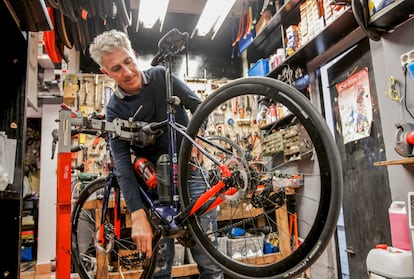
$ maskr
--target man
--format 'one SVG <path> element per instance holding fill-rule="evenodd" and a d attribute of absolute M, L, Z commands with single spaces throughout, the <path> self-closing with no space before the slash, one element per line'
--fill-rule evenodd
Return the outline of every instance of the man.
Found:
<path fill-rule="evenodd" d="M 165 68 L 161 66 L 153 67 L 143 71 L 138 69 L 135 53 L 132 48 L 131 43 L 126 34 L 120 31 L 112 30 L 98 35 L 91 44 L 89 49 L 91 57 L 100 67 L 100 71 L 115 81 L 117 87 L 106 108 L 106 117 L 108 122 L 112 122 L 115 118 L 130 119 L 140 107 L 134 121 L 157 122 L 167 119 Z M 138 250 L 144 252 L 148 259 L 152 256 L 152 244 L 153 232 L 138 190 L 139 182 L 136 178 L 131 161 L 131 149 L 138 155 L 146 158 L 155 165 L 160 155 L 168 153 L 168 135 L 165 133 L 157 139 L 155 144 L 144 148 L 132 147 L 128 141 L 116 139 L 110 139 L 110 145 L 113 156 L 116 174 L 127 205 L 131 215 L 132 224 L 131 237 L 135 241 Z M 173 93 L 180 98 L 181 104 L 176 107 L 176 121 L 186 126 L 189 121 L 186 109 L 194 113 L 201 101 L 183 81 L 173 76 Z M 173 239 L 163 239 L 158 255 L 154 278 L 171 278 L 171 270 L 174 254 L 174 244 Z M 201 250 L 197 245 L 191 249 L 192 255 L 198 264 L 201 278 L 224 278 L 221 271 Z M 201 179 L 195 179 L 191 186 L 192 193 L 199 191 L 205 186 L 200 184 Z M 211 216 L 205 216 L 207 226 L 217 226 L 215 219 L 215 212 L 211 212 Z"/>

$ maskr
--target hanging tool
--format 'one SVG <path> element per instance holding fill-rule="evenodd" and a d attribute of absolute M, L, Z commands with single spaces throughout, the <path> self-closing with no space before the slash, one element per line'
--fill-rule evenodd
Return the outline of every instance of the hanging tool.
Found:
<path fill-rule="evenodd" d="M 96 74 L 94 76 L 94 109 L 99 112 L 100 110 L 99 102 L 98 101 L 99 97 L 98 90 L 99 76 L 100 75 Z"/>
<path fill-rule="evenodd" d="M 233 41 L 232 45 L 234 48 L 243 36 L 244 32 L 244 22 L 246 10 L 245 3 L 243 3 L 243 10 L 239 20 L 238 33 L 235 40 Z"/>
<path fill-rule="evenodd" d="M 299 246 L 298 227 L 297 217 L 297 213 L 296 212 L 290 215 L 289 216 L 289 233 L 291 237 L 293 233 L 294 242 L 293 244 L 294 246 L 294 250 L 296 250 Z"/>
<path fill-rule="evenodd" d="M 389 79 L 389 82 L 387 86 L 386 95 L 391 99 L 395 101 L 400 102 L 402 101 L 402 99 L 399 88 L 399 85 L 397 81 L 394 77 L 391 76 Z"/>
<path fill-rule="evenodd" d="M 53 138 L 52 145 L 52 153 L 51 157 L 52 161 L 54 159 L 54 155 L 56 150 L 56 145 L 57 147 L 59 132 L 58 134 L 58 129 L 53 129 L 52 132 L 52 140 Z"/>
<path fill-rule="evenodd" d="M 245 111 L 247 115 L 248 118 L 250 118 L 252 114 L 252 109 L 250 105 L 250 100 L 248 95 L 246 95 L 246 106 Z"/>
<path fill-rule="evenodd" d="M 89 89 L 88 85 L 89 81 L 88 79 L 83 79 L 83 83 L 85 84 L 85 94 L 83 102 L 83 106 L 84 104 L 86 107 L 87 103 L 87 99 L 89 94 Z"/>
<path fill-rule="evenodd" d="M 238 104 L 238 111 L 240 119 L 243 119 L 245 114 L 244 114 L 245 112 L 244 101 L 242 97 L 239 97 Z"/>
<path fill-rule="evenodd" d="M 94 151 L 99 144 L 101 140 L 101 136 L 100 138 L 99 136 L 95 138 L 92 145 L 92 148 Z"/>

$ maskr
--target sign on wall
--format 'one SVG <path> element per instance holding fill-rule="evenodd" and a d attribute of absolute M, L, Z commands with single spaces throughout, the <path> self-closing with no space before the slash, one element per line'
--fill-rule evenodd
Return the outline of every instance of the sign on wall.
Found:
<path fill-rule="evenodd" d="M 336 85 L 338 96 L 339 111 L 342 125 L 342 132 L 344 140 L 344 144 L 367 137 L 369 137 L 370 133 L 373 115 L 368 72 L 368 68 L 365 68 L 350 76 L 344 81 Z"/>

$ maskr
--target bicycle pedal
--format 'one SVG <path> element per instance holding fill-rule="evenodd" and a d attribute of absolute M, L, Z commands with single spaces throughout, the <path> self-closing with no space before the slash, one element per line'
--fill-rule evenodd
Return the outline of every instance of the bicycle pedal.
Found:
<path fill-rule="evenodd" d="M 119 265 L 127 269 L 133 269 L 142 268 L 146 261 L 145 253 L 144 253 L 140 251 L 129 251 L 132 253 L 126 254 L 125 254 L 119 257 Z M 128 251 L 123 251 L 122 254 L 127 252 Z M 121 250 L 120 253 L 121 255 Z"/>

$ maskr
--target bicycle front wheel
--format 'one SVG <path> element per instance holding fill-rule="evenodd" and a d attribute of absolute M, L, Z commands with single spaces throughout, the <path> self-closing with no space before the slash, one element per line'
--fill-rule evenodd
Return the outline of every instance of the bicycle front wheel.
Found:
<path fill-rule="evenodd" d="M 342 169 L 339 154 L 333 137 L 322 116 L 302 93 L 282 82 L 266 77 L 248 77 L 232 81 L 221 87 L 206 98 L 191 119 L 187 132 L 194 138 L 200 129 L 204 128 L 207 120 L 206 137 L 202 143 L 210 156 L 230 169 L 231 177 L 223 188 L 209 200 L 223 201 L 215 209 L 217 216 L 218 230 L 212 230 L 213 226 L 203 226 L 201 219 L 204 214 L 201 209 L 188 219 L 190 229 L 197 244 L 202 246 L 208 256 L 223 268 L 224 272 L 236 278 L 291 278 L 301 273 L 318 259 L 331 239 L 338 219 L 342 195 Z M 195 196 L 192 186 L 194 170 L 200 169 L 207 190 L 217 183 L 221 175 L 219 167 L 204 155 L 203 160 L 194 162 L 190 157 L 192 146 L 191 142 L 185 139 L 182 143 L 179 157 L 180 193 L 182 206 L 189 206 L 200 194 L 200 190 Z M 232 142 L 232 148 L 222 148 Z M 224 144 L 216 144 L 218 140 Z M 214 140 L 207 139 L 213 136 Z"/>
<path fill-rule="evenodd" d="M 71 229 L 72 237 L 72 260 L 75 266 L 77 272 L 82 279 L 97 278 L 110 278 L 111 274 L 123 274 L 123 271 L 142 270 L 142 260 L 137 253 L 136 246 L 130 236 L 131 232 L 127 224 L 127 209 L 124 200 L 119 196 L 120 192 L 117 185 L 112 185 L 106 199 L 104 196 L 106 183 L 106 178 L 99 178 L 86 186 L 80 194 L 73 208 Z M 108 203 L 105 211 L 103 208 L 105 199 Z M 123 217 L 118 219 L 121 213 Z"/>

